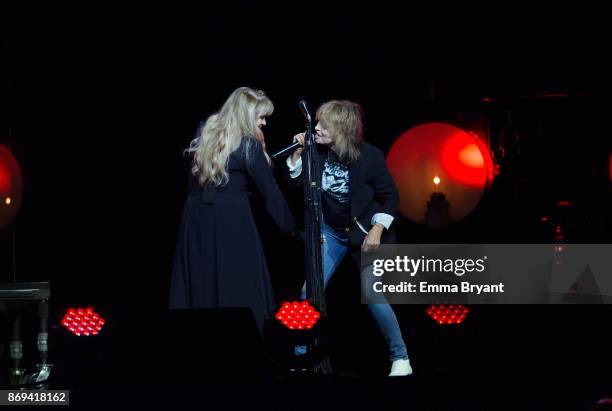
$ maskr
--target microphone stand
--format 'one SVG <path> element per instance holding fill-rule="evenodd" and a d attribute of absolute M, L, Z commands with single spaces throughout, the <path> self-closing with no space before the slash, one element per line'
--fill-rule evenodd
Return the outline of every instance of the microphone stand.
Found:
<path fill-rule="evenodd" d="M 305 213 L 305 241 L 306 295 L 308 300 L 318 309 L 322 318 L 326 316 L 326 308 L 324 296 L 323 268 L 321 250 L 323 239 L 321 232 L 322 213 L 321 194 L 321 180 L 320 165 L 312 128 L 312 119 L 305 101 L 300 101 L 300 107 L 306 119 L 306 128 L 302 158 L 303 182 Z M 315 365 L 314 370 L 316 374 L 331 374 L 332 371 L 329 358 L 325 357 L 321 362 Z M 312 342 L 316 346 L 320 342 L 318 337 Z"/>

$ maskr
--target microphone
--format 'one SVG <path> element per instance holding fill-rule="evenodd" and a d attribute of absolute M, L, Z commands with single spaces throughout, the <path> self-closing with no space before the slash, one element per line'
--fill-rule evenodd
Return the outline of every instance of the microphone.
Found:
<path fill-rule="evenodd" d="M 302 145 L 298 142 L 294 142 L 294 143 L 273 154 L 272 154 L 271 158 L 275 159 L 280 156 L 291 153 L 297 148 Z M 308 123 L 311 123 L 311 116 L 309 111 L 308 106 L 305 100 L 299 100 L 299 106 Z"/>
<path fill-rule="evenodd" d="M 303 114 L 306 118 L 309 123 L 311 122 L 311 117 L 310 113 L 308 109 L 308 106 L 305 100 L 300 100 L 299 103 L 300 110 L 301 110 Z"/>
<path fill-rule="evenodd" d="M 288 154 L 292 152 L 301 145 L 299 142 L 296 142 L 285 148 L 273 154 L 272 155 L 271 157 L 275 159 L 280 156 L 284 154 Z"/>

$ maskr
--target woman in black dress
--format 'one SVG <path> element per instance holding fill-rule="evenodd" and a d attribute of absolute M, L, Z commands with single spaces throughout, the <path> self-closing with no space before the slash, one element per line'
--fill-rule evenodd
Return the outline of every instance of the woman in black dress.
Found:
<path fill-rule="evenodd" d="M 260 193 L 267 211 L 283 233 L 296 233 L 296 224 L 273 176 L 261 128 L 266 122 L 265 118 L 273 113 L 273 104 L 262 91 L 241 87 L 233 92 L 219 111 L 208 118 L 187 150 L 193 157 L 193 181 L 182 214 L 171 281 L 170 308 L 250 307 L 261 331 L 265 317 L 271 314 L 274 308 L 273 294 L 261 241 L 251 211 L 249 200 L 249 188 L 254 185 Z"/>

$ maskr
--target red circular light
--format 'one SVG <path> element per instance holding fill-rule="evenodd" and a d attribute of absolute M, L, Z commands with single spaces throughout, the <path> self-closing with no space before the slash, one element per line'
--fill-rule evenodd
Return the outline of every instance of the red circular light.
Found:
<path fill-rule="evenodd" d="M 20 206 L 22 197 L 22 186 L 23 182 L 20 168 L 16 160 L 13 156 L 11 152 L 7 147 L 0 145 L 0 228 L 7 226 L 13 220 Z"/>
<path fill-rule="evenodd" d="M 493 180 L 494 172 L 493 163 L 486 145 L 474 134 L 450 124 L 438 122 L 420 124 L 408 130 L 398 137 L 388 153 L 387 164 L 400 193 L 400 211 L 407 217 L 416 222 L 424 222 L 428 202 L 432 193 L 436 191 L 444 193 L 451 204 L 449 211 L 451 219 L 455 221 L 462 219 L 474 209 Z"/>

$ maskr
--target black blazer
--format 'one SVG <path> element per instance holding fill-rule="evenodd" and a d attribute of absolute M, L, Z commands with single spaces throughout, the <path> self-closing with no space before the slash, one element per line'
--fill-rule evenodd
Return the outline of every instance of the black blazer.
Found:
<path fill-rule="evenodd" d="M 360 148 L 361 152 L 360 158 L 349 165 L 349 194 L 351 223 L 345 228 L 352 247 L 361 246 L 366 234 L 356 225 L 357 220 L 368 232 L 371 228 L 371 219 L 375 213 L 384 213 L 395 217 L 399 201 L 399 195 L 392 178 L 386 166 L 385 158 L 381 150 L 367 143 L 363 143 Z M 381 242 L 386 243 L 395 242 L 395 234 L 391 228 L 384 231 Z M 298 178 L 292 179 L 289 174 L 288 167 L 284 161 L 284 174 L 292 183 L 301 184 L 303 172 Z M 322 170 L 327 148 L 318 146 L 320 170 Z"/>

